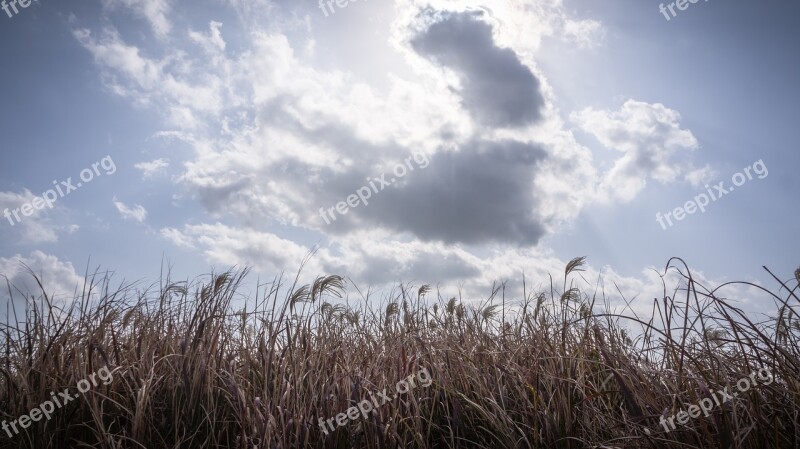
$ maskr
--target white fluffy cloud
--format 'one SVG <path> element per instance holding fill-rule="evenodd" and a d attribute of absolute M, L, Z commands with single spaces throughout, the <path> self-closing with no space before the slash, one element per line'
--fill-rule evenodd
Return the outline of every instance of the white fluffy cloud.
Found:
<path fill-rule="evenodd" d="M 166 168 L 169 167 L 169 160 L 162 158 L 153 160 L 134 164 L 134 167 L 139 170 L 141 170 L 145 179 L 150 178 L 156 175 L 156 174 L 163 173 Z"/>
<path fill-rule="evenodd" d="M 139 16 L 145 19 L 151 27 L 154 34 L 159 38 L 166 38 L 173 26 L 167 16 L 168 16 L 171 10 L 171 0 L 102 0 L 106 8 L 114 9 L 123 6 L 129 9 Z"/>
<path fill-rule="evenodd" d="M 147 210 L 143 206 L 139 205 L 135 205 L 132 207 L 128 206 L 114 197 L 113 201 L 115 206 L 123 219 L 128 220 L 132 220 L 137 222 L 142 223 L 146 220 L 147 216 Z"/>
<path fill-rule="evenodd" d="M 36 197 L 28 189 L 24 189 L 20 192 L 0 192 L 0 213 L 5 214 L 7 210 L 11 218 L 4 216 L 0 226 L 0 234 L 15 234 L 20 236 L 22 243 L 30 244 L 49 243 L 56 242 L 58 238 L 57 231 L 68 229 L 70 225 L 64 226 L 56 225 L 48 216 L 49 208 L 37 209 L 33 208 L 32 216 L 24 216 L 19 209 L 24 204 L 31 204 Z M 16 217 L 17 215 L 21 220 L 17 221 Z M 16 216 L 13 213 L 17 209 Z"/>
<path fill-rule="evenodd" d="M 614 200 L 630 201 L 645 187 L 648 179 L 653 179 L 662 183 L 674 182 L 680 175 L 684 175 L 694 170 L 689 158 L 684 153 L 699 148 L 698 141 L 690 130 L 682 129 L 680 123 L 681 117 L 679 113 L 659 103 L 651 104 L 633 100 L 627 100 L 618 111 L 600 110 L 589 108 L 571 114 L 572 120 L 585 131 L 591 134 L 605 147 L 623 153 L 613 166 L 604 176 L 598 190 L 598 198 L 605 201 Z"/>
<path fill-rule="evenodd" d="M 195 114 L 217 114 L 222 104 L 222 87 L 218 85 L 219 79 L 212 76 L 194 75 L 203 72 L 201 68 L 206 62 L 204 58 L 189 62 L 181 58 L 180 52 L 172 52 L 161 60 L 147 57 L 142 49 L 124 42 L 118 31 L 112 27 L 107 27 L 97 35 L 86 29 L 79 29 L 72 31 L 74 36 L 93 56 L 96 62 L 109 71 L 104 74 L 104 80 L 110 90 L 119 95 L 130 98 L 137 104 L 164 109 L 164 116 L 174 118 L 173 125 L 193 124 L 197 120 Z"/>
<path fill-rule="evenodd" d="M 39 296 L 40 290 L 30 272 L 39 276 L 49 297 L 62 301 L 72 299 L 76 291 L 80 292 L 81 287 L 84 281 L 82 276 L 79 276 L 70 262 L 62 262 L 55 256 L 36 250 L 26 257 L 18 254 L 9 258 L 0 257 L 0 274 L 12 284 L 12 293 L 15 298 L 19 298 L 20 294 L 27 298 Z M 0 290 L 6 299 L 9 292 Z"/>

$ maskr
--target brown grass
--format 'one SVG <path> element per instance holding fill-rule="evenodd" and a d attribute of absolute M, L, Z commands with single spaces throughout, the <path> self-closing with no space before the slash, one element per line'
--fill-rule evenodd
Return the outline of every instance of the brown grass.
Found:
<path fill-rule="evenodd" d="M 500 287 L 478 307 L 438 296 L 427 286 L 412 290 L 401 285 L 381 302 L 362 294 L 357 306 L 345 305 L 346 282 L 339 276 L 320 277 L 312 285 L 285 285 L 278 279 L 240 310 L 234 307 L 246 270 L 212 276 L 207 282 L 190 284 L 167 280 L 144 292 L 129 284 L 112 290 L 108 277 L 88 282 L 92 287 L 64 311 L 42 292 L 40 297 L 0 330 L 0 418 L 11 422 L 49 398 L 50 391 L 63 390 L 105 365 L 114 370 L 114 380 L 56 411 L 50 421 L 40 421 L 12 439 L 0 432 L 0 448 L 148 448 L 563 448 L 606 447 L 633 448 L 800 448 L 800 417 L 798 279 L 786 280 L 773 296 L 780 307 L 778 316 L 757 322 L 723 298 L 697 284 L 684 264 L 667 267 L 684 275 L 681 289 L 654 302 L 652 316 L 642 320 L 598 311 L 601 299 L 570 286 L 584 259 L 573 260 L 564 272 L 564 288 L 526 294 L 513 308 Z M 325 438 L 317 424 L 318 417 L 330 418 L 421 368 L 427 368 L 433 380 L 431 387 L 414 389 L 380 408 L 378 413 L 340 427 Z M 709 390 L 729 386 L 758 368 L 768 368 L 778 381 L 758 387 L 667 434 L 657 421 L 708 396 Z"/>

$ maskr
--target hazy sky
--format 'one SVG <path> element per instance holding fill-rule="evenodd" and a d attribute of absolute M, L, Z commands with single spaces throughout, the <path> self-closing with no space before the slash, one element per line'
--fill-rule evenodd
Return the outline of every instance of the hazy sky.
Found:
<path fill-rule="evenodd" d="M 788 1 L 701 1 L 659 11 L 659 2 L 644 0 L 417 1 L 363 0 L 322 5 L 312 1 L 224 0 L 37 0 L 25 9 L 16 3 L 0 11 L 0 214 L 0 273 L 23 285 L 20 261 L 41 272 L 57 294 L 72 290 L 87 267 L 114 270 L 119 278 L 156 280 L 163 259 L 171 262 L 180 276 L 193 276 L 235 265 L 250 265 L 263 280 L 283 270 L 294 273 L 312 248 L 319 249 L 306 266 L 307 275 L 339 273 L 364 286 L 398 282 L 429 283 L 486 296 L 494 281 L 508 280 L 513 292 L 524 275 L 536 285 L 560 274 L 571 257 L 589 255 L 588 281 L 602 274 L 608 294 L 651 300 L 661 289 L 656 273 L 673 256 L 683 257 L 704 281 L 752 280 L 774 288 L 762 265 L 788 278 L 798 265 L 798 153 L 793 123 L 800 100 L 799 3 Z M 770 312 L 774 305 L 741 289 L 735 295 L 755 311 Z"/>

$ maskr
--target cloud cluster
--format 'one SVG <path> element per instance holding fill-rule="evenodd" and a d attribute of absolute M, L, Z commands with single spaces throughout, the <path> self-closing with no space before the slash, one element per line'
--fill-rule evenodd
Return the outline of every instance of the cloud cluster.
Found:
<path fill-rule="evenodd" d="M 73 35 L 94 58 L 110 91 L 161 113 L 164 126 L 158 136 L 181 141 L 193 150 L 192 158 L 172 164 L 179 173 L 174 179 L 184 198 L 196 199 L 216 222 L 186 225 L 179 221 L 161 231 L 162 238 L 190 251 L 202 251 L 210 261 L 237 264 L 249 262 L 265 272 L 296 268 L 310 250 L 296 235 L 311 232 L 330 241 L 315 257 L 319 272 L 340 272 L 368 282 L 418 278 L 435 273 L 433 281 L 462 280 L 485 284 L 505 276 L 518 277 L 525 266 L 538 265 L 560 271 L 564 263 L 533 248 L 560 223 L 574 219 L 586 204 L 598 198 L 627 201 L 641 191 L 647 178 L 668 182 L 682 175 L 681 154 L 698 146 L 691 132 L 681 128 L 679 114 L 661 105 L 629 101 L 617 112 L 585 109 L 571 118 L 604 145 L 623 153 L 609 172 L 598 176 L 591 150 L 579 143 L 558 114 L 551 88 L 534 63 L 534 53 L 544 36 L 555 36 L 585 48 L 600 42 L 603 27 L 595 21 L 569 18 L 560 0 L 537 2 L 500 2 L 489 9 L 470 2 L 399 0 L 391 33 L 385 36 L 398 51 L 394 63 L 406 72 L 386 72 L 384 85 L 366 82 L 358 72 L 330 69 L 314 51 L 315 29 L 310 21 L 305 28 L 280 29 L 281 18 L 257 28 L 247 21 L 245 45 L 228 45 L 225 37 L 236 29 L 212 20 L 205 31 L 189 30 L 183 38 L 173 31 L 169 46 L 148 48 L 131 45 L 112 25 L 99 31 L 78 28 Z M 319 208 L 337 202 L 416 151 L 429 155 L 430 166 L 412 173 L 371 201 L 325 228 L 318 215 Z M 164 158 L 137 165 L 146 177 L 165 167 Z M 237 0 L 229 3 L 244 16 L 256 4 Z M 122 205 L 119 213 L 135 219 L 145 214 Z M 157 37 L 171 32 L 152 25 Z M 271 4 L 262 1 L 259 7 L 277 13 Z M 281 227 L 286 232 L 265 232 L 266 227 Z M 342 44 L 340 57 L 348 57 Z"/>
<path fill-rule="evenodd" d="M 681 116 L 677 111 L 670 109 L 659 103 L 651 104 L 633 100 L 627 100 L 618 111 L 600 110 L 589 108 L 571 114 L 572 120 L 585 131 L 591 134 L 605 147 L 623 153 L 613 166 L 604 176 L 599 186 L 598 195 L 599 199 L 606 201 L 614 200 L 631 201 L 646 185 L 648 178 L 663 183 L 673 182 L 681 176 L 694 170 L 688 158 L 681 157 L 682 152 L 696 150 L 699 146 L 697 140 L 690 130 L 682 129 L 680 123 Z"/>

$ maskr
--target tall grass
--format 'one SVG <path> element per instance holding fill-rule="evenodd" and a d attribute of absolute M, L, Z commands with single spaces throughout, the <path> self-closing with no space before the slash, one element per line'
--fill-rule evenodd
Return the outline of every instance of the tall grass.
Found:
<path fill-rule="evenodd" d="M 724 298 L 698 284 L 680 260 L 671 260 L 667 268 L 683 276 L 682 288 L 654 302 L 652 317 L 631 318 L 608 312 L 602 295 L 582 291 L 572 282 L 585 261 L 579 257 L 566 266 L 562 288 L 555 285 L 545 292 L 527 291 L 513 304 L 498 287 L 478 306 L 441 296 L 427 285 L 412 289 L 402 285 L 380 299 L 361 294 L 358 301 L 349 300 L 345 280 L 338 276 L 319 277 L 308 286 L 276 279 L 247 302 L 236 298 L 248 270 L 231 271 L 192 283 L 165 280 L 142 292 L 133 285 L 112 286 L 110 278 L 90 279 L 86 291 L 68 307 L 57 306 L 41 284 L 40 298 L 27 300 L 25 311 L 11 310 L 10 322 L 0 328 L 0 419 L 13 421 L 50 397 L 50 392 L 69 388 L 104 365 L 114 370 L 114 381 L 73 402 L 12 438 L 0 433 L 0 448 L 210 448 L 582 448 L 587 447 L 651 448 L 798 448 L 800 421 L 798 287 L 800 271 L 789 281 L 774 277 L 781 286 L 773 296 L 780 307 L 777 315 L 757 322 Z M 756 387 L 667 434 L 658 422 L 662 414 L 668 416 L 760 368 L 769 368 L 777 381 Z M 427 368 L 434 382 L 427 388 L 416 388 L 379 408 L 378 412 L 324 435 L 317 420 L 336 416 L 369 396 L 423 368 Z"/>

